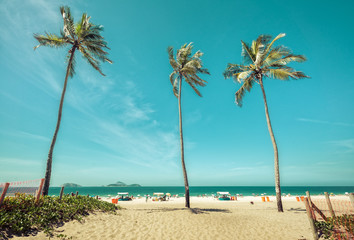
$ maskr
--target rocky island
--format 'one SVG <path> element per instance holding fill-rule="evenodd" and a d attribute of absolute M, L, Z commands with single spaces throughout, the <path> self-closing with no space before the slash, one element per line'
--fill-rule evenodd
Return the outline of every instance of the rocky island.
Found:
<path fill-rule="evenodd" d="M 73 183 L 65 183 L 61 186 L 66 187 L 81 187 L 83 186 Z"/>
<path fill-rule="evenodd" d="M 118 182 L 111 184 L 107 185 L 107 187 L 141 187 L 141 185 L 137 184 L 129 184 L 129 185 L 123 182 L 119 181 Z"/>

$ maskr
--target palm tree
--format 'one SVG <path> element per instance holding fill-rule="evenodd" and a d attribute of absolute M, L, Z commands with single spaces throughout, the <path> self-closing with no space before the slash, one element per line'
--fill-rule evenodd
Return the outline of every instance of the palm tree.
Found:
<path fill-rule="evenodd" d="M 240 64 L 229 64 L 223 74 L 225 78 L 233 78 L 242 85 L 235 95 L 236 97 L 236 104 L 242 107 L 242 99 L 246 91 L 250 91 L 254 84 L 257 83 L 260 85 L 262 91 L 265 108 L 265 112 L 268 128 L 273 146 L 274 150 L 275 187 L 278 211 L 283 212 L 281 197 L 278 150 L 269 115 L 267 101 L 263 83 L 263 79 L 266 77 L 282 80 L 308 78 L 303 72 L 297 71 L 286 65 L 291 62 L 302 62 L 307 59 L 302 55 L 296 55 L 292 54 L 291 50 L 283 46 L 272 47 L 275 41 L 285 36 L 283 32 L 271 41 L 272 37 L 268 35 L 260 35 L 255 42 L 254 40 L 251 46 L 242 41 L 242 56 L 246 65 Z"/>
<path fill-rule="evenodd" d="M 67 67 L 65 79 L 60 101 L 57 123 L 50 147 L 48 155 L 43 192 L 44 196 L 48 194 L 50 182 L 52 165 L 52 157 L 55 144 L 61 121 L 62 109 L 67 85 L 68 77 L 73 77 L 75 66 L 75 52 L 76 50 L 80 51 L 89 64 L 101 74 L 105 76 L 102 72 L 100 66 L 100 62 L 106 61 L 112 64 L 112 61 L 107 58 L 108 53 L 102 49 L 109 49 L 106 42 L 100 33 L 103 29 L 103 26 L 94 24 L 89 22 L 90 19 L 85 12 L 80 20 L 75 25 L 70 10 L 70 8 L 61 6 L 60 10 L 64 23 L 63 30 L 60 31 L 60 35 L 45 33 L 44 35 L 34 34 L 34 37 L 40 44 L 33 48 L 36 49 L 41 46 L 47 46 L 56 48 L 69 46 L 67 57 Z"/>
<path fill-rule="evenodd" d="M 170 75 L 170 80 L 173 87 L 173 91 L 174 95 L 178 98 L 179 118 L 180 139 L 181 155 L 181 160 L 184 179 L 185 189 L 185 200 L 186 198 L 185 207 L 190 208 L 189 186 L 188 181 L 187 173 L 185 165 L 184 156 L 184 146 L 183 139 L 182 120 L 181 99 L 182 79 L 184 79 L 192 88 L 198 96 L 203 97 L 199 91 L 195 86 L 202 86 L 202 87 L 206 85 L 206 81 L 200 78 L 197 74 L 209 74 L 207 69 L 202 68 L 202 62 L 200 58 L 203 54 L 202 52 L 198 51 L 191 57 L 193 47 L 192 43 L 185 44 L 177 51 L 175 59 L 172 46 L 168 47 L 167 52 L 168 50 L 170 64 L 174 70 Z"/>

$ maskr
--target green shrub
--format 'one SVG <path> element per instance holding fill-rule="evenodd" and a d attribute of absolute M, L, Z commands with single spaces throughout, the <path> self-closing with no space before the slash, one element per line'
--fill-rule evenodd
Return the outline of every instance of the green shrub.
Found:
<path fill-rule="evenodd" d="M 315 224 L 317 229 L 319 233 L 319 236 L 324 238 L 325 239 L 336 239 L 336 238 L 338 234 L 340 235 L 342 239 L 348 239 L 347 236 L 352 235 L 354 235 L 354 215 L 341 215 L 343 216 L 338 216 L 332 217 L 327 219 L 327 221 L 316 221 Z M 335 233 L 335 229 L 344 231 L 348 233 L 348 234 L 339 233 Z"/>
<path fill-rule="evenodd" d="M 55 226 L 71 220 L 76 220 L 81 221 L 83 216 L 85 216 L 92 212 L 97 211 L 105 212 L 115 214 L 118 209 L 116 205 L 89 197 L 83 196 L 72 197 L 70 196 L 64 196 L 61 201 L 58 197 L 43 196 L 37 201 L 32 195 L 18 195 L 15 197 L 6 197 L 0 208 L 0 236 L 10 235 L 14 234 L 19 235 L 28 233 L 31 231 L 43 231 L 51 236 Z"/>

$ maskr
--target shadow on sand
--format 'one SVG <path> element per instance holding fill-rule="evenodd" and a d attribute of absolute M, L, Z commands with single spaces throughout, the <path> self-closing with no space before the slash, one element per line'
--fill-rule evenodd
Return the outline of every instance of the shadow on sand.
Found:
<path fill-rule="evenodd" d="M 226 209 L 221 209 L 205 208 L 190 208 L 192 209 L 188 209 L 194 214 L 207 214 L 211 212 L 217 212 L 226 213 L 230 213 L 232 212 Z"/>
<path fill-rule="evenodd" d="M 158 208 L 156 209 L 136 209 L 136 211 L 147 211 L 147 213 L 159 212 L 163 212 L 180 211 L 189 211 L 194 214 L 208 214 L 213 212 L 230 213 L 232 212 L 226 209 L 205 208 L 189 208 L 191 209 L 185 208 Z"/>
<path fill-rule="evenodd" d="M 298 213 L 306 212 L 306 209 L 300 208 L 291 208 L 286 211 Z"/>

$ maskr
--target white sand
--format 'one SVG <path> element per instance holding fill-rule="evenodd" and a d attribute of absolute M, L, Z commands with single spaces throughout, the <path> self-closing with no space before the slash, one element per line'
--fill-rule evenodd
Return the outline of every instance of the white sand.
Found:
<path fill-rule="evenodd" d="M 124 208 L 118 211 L 118 215 L 98 213 L 86 217 L 83 223 L 75 221 L 67 223 L 62 227 L 56 229 L 56 234 L 63 234 L 74 239 L 108 239 L 205 239 L 255 239 L 266 240 L 264 239 L 287 240 L 312 239 L 310 227 L 303 202 L 297 202 L 295 197 L 283 197 L 284 212 L 278 214 L 274 197 L 270 197 L 270 202 L 262 202 L 261 197 L 246 197 L 240 198 L 236 201 L 219 201 L 213 198 L 191 197 L 191 210 L 184 208 L 184 198 L 173 198 L 169 201 L 163 202 L 154 202 L 150 200 L 146 203 L 144 198 L 138 199 L 128 202 L 118 202 Z M 25 237 L 16 237 L 12 239 L 48 239 L 44 233 L 39 233 L 35 236 Z M 103 199 L 109 201 L 111 199 Z"/>

